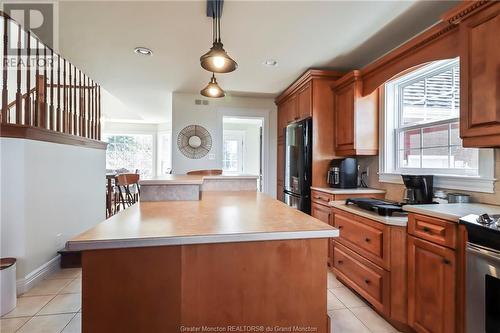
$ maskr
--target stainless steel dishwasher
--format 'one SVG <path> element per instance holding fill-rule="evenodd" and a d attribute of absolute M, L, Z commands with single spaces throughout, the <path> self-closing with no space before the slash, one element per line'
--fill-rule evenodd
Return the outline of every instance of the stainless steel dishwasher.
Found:
<path fill-rule="evenodd" d="M 487 216 L 486 214 L 481 216 L 473 215 L 469 215 L 460 219 L 460 223 L 466 226 L 468 233 L 468 241 L 466 249 L 467 258 L 466 262 L 467 266 L 466 283 L 466 311 L 467 333 L 500 333 L 500 221 L 499 216 Z"/>

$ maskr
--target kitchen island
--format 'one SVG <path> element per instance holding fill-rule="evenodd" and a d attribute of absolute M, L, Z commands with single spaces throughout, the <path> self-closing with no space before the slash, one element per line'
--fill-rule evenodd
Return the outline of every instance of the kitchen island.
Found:
<path fill-rule="evenodd" d="M 167 332 L 196 331 L 230 331 L 233 326 L 255 326 L 257 330 L 269 328 L 276 329 L 294 327 L 315 332 L 327 332 L 327 238 L 338 236 L 338 230 L 261 193 L 260 192 L 203 192 L 199 201 L 142 202 L 121 212 L 91 229 L 70 240 L 66 246 L 71 250 L 82 250 L 82 332 Z"/>

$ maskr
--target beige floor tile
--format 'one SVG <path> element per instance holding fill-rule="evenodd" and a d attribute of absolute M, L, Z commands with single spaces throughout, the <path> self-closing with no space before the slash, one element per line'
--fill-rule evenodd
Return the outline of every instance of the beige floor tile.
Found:
<path fill-rule="evenodd" d="M 80 276 L 81 274 L 81 268 L 71 268 L 67 269 L 62 269 L 53 273 L 49 276 L 48 275 L 47 279 L 72 279 Z"/>
<path fill-rule="evenodd" d="M 65 313 L 74 313 L 78 312 L 81 306 L 81 294 L 59 294 L 45 306 L 37 315 L 43 315 Z"/>
<path fill-rule="evenodd" d="M 345 308 L 344 304 L 340 302 L 338 298 L 330 291 L 327 291 L 327 309 L 329 310 L 340 309 Z"/>
<path fill-rule="evenodd" d="M 70 322 L 61 333 L 81 333 L 81 313 L 77 313 Z"/>
<path fill-rule="evenodd" d="M 72 282 L 65 286 L 60 292 L 61 294 L 74 293 L 81 293 L 81 278 L 77 278 L 73 280 L 72 281 Z"/>
<path fill-rule="evenodd" d="M 33 296 L 31 297 L 22 297 L 17 299 L 17 305 L 15 309 L 9 313 L 3 316 L 3 318 L 23 317 L 27 317 L 35 315 L 41 309 L 55 296 Z"/>
<path fill-rule="evenodd" d="M 58 314 L 60 315 L 37 316 L 32 318 L 23 326 L 21 328 L 17 333 L 60 333 L 70 321 L 73 318 L 74 314 Z"/>
<path fill-rule="evenodd" d="M 334 274 L 330 271 L 328 273 L 328 289 L 336 288 L 341 287 L 344 285 L 339 281 L 337 279 Z"/>
<path fill-rule="evenodd" d="M 331 333 L 370 333 L 367 327 L 359 320 L 356 317 L 349 309 L 339 309 L 327 312 L 330 316 L 331 320 Z"/>
<path fill-rule="evenodd" d="M 366 305 L 363 300 L 346 287 L 338 287 L 340 288 L 336 288 L 330 289 L 333 293 L 345 306 L 349 308 L 354 307 L 366 306 Z"/>
<path fill-rule="evenodd" d="M 399 332 L 395 328 L 386 321 L 370 307 L 359 307 L 355 308 L 350 309 L 358 319 L 366 326 L 367 326 L 372 333 L 390 333 Z"/>
<path fill-rule="evenodd" d="M 23 295 L 21 296 L 32 296 L 51 295 L 55 295 L 59 292 L 66 286 L 74 280 L 71 279 L 52 279 L 48 280 L 44 280 L 40 282 Z"/>
<path fill-rule="evenodd" d="M 31 318 L 29 317 L 23 317 L 19 318 L 14 318 L 0 319 L 0 332 L 3 333 L 13 333 L 17 330 L 25 323 Z"/>

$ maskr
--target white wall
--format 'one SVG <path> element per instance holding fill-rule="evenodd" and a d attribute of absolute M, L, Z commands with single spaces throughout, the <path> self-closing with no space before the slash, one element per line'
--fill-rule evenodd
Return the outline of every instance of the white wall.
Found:
<path fill-rule="evenodd" d="M 68 239 L 88 229 L 105 219 L 105 150 L 29 140 L 8 138 L 0 138 L 1 161 L 0 224 L 0 257 L 12 256 L 18 258 L 17 271 L 18 279 L 26 278 L 39 267 L 54 258 Z"/>
<path fill-rule="evenodd" d="M 272 98 L 257 98 L 228 96 L 222 99 L 209 99 L 209 105 L 195 105 L 195 99 L 207 99 L 197 94 L 173 93 L 172 122 L 172 167 L 174 173 L 181 174 L 191 170 L 202 169 L 222 169 L 222 158 L 223 116 L 264 117 L 263 133 L 264 163 L 264 173 L 266 177 L 263 191 L 275 197 L 276 185 L 276 107 Z M 212 150 L 203 158 L 197 160 L 185 158 L 177 147 L 177 137 L 182 128 L 189 125 L 200 125 L 206 128 L 211 134 L 213 143 Z"/>

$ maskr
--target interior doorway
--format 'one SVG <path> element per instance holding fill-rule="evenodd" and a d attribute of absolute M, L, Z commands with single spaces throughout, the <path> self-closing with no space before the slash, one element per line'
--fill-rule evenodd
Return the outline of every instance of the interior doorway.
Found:
<path fill-rule="evenodd" d="M 264 118 L 258 117 L 246 117 L 224 116 L 223 119 L 223 172 L 226 174 L 235 174 L 254 175 L 259 177 L 258 182 L 258 190 L 262 192 L 263 176 L 263 149 L 262 145 L 263 133 L 262 131 Z"/>

